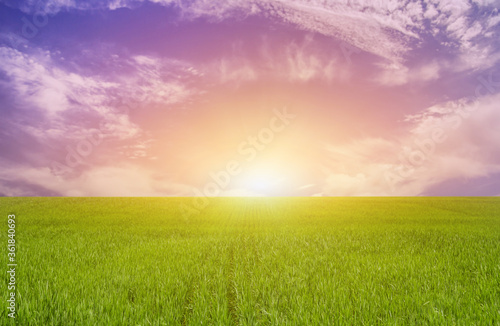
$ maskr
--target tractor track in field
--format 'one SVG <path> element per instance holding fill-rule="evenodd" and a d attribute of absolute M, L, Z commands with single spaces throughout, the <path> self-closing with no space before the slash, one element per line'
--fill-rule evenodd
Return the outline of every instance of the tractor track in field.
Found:
<path fill-rule="evenodd" d="M 235 267 L 234 250 L 234 246 L 231 246 L 229 252 L 228 274 L 227 281 L 227 290 L 226 294 L 228 301 L 228 305 L 229 315 L 231 319 L 233 325 L 239 325 L 238 317 L 237 312 L 237 296 L 236 287 L 234 279 Z"/>
<path fill-rule="evenodd" d="M 193 300 L 195 288 L 194 281 L 194 276 L 190 281 L 190 285 L 189 289 L 186 294 L 184 303 L 183 307 L 183 311 L 182 315 L 181 320 L 182 325 L 184 326 L 188 325 L 188 320 L 191 314 L 193 309 L 192 308 Z"/>
<path fill-rule="evenodd" d="M 199 281 L 196 281 L 196 275 L 193 275 L 189 281 L 190 285 L 190 286 L 186 294 L 183 307 L 183 312 L 181 318 L 181 325 L 185 326 L 188 325 L 189 318 L 191 315 L 193 311 L 194 295 Z M 202 265 L 207 261 L 208 257 L 208 253 L 206 250 L 203 255 L 203 259 L 200 260 L 200 265 Z"/>

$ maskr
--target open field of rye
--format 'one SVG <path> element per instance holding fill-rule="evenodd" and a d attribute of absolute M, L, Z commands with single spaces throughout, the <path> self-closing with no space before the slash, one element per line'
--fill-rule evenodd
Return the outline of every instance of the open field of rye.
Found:
<path fill-rule="evenodd" d="M 3 304 L 0 315 L 0 325 L 15 324 L 7 316 L 7 215 L 16 214 L 17 274 L 17 325 L 363 325 L 500 325 L 500 198 L 224 198 L 210 199 L 210 204 L 199 214 L 186 219 L 180 213 L 180 204 L 191 205 L 193 198 L 0 198 L 0 213 L 2 217 L 0 261 L 4 280 L 0 287 Z"/>

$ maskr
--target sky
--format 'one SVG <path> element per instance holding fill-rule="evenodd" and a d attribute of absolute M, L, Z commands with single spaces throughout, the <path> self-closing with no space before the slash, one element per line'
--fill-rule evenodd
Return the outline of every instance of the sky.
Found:
<path fill-rule="evenodd" d="M 0 0 L 0 196 L 499 196 L 500 191 L 500 0 L 422 0 L 418 1 L 318 0 L 118 0 L 88 1 L 66 0 Z"/>

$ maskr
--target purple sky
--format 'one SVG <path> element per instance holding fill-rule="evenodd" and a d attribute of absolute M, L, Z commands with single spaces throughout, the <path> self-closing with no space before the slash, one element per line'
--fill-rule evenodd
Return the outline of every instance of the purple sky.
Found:
<path fill-rule="evenodd" d="M 304 0 L 206 1 L 202 0 L 110 1 L 43 0 L 37 1 L 0 1 L 0 196 L 331 196 L 500 196 L 500 0 L 409 1 L 328 1 Z"/>

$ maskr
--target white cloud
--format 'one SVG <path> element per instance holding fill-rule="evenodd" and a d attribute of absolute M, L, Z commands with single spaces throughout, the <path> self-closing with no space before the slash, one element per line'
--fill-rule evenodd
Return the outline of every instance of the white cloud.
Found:
<path fill-rule="evenodd" d="M 0 62 L 0 68 L 12 81 L 11 86 L 20 98 L 29 100 L 38 107 L 50 113 L 57 113 L 66 110 L 68 106 L 68 100 L 66 96 L 67 88 L 64 82 L 57 78 L 58 71 L 49 71 L 46 67 L 46 62 L 50 60 L 47 54 L 35 61 L 29 56 L 11 48 L 4 47 L 0 47 L 0 56 L 2 59 Z M 52 103 L 48 107 L 47 103 Z"/>
<path fill-rule="evenodd" d="M 461 50 L 462 56 L 466 56 L 470 48 L 487 42 L 476 43 L 474 39 L 494 39 L 497 34 L 490 29 L 500 21 L 497 8 L 498 1 L 475 1 L 473 6 L 469 0 L 430 0 L 407 2 L 392 0 L 371 1 L 365 0 L 341 0 L 333 1 L 311 0 L 258 0 L 254 1 L 236 0 L 196 0 L 188 2 L 173 0 L 149 0 L 165 6 L 176 6 L 184 19 L 193 19 L 201 16 L 217 21 L 232 17 L 242 18 L 252 15 L 263 15 L 292 24 L 299 28 L 338 38 L 366 51 L 395 62 L 402 63 L 406 54 L 413 49 L 413 42 L 422 40 L 421 35 L 431 32 L 433 36 L 452 44 L 456 43 Z M 76 9 L 80 10 L 101 9 L 105 8 L 113 10 L 122 7 L 134 7 L 147 0 L 111 0 L 91 3 L 66 0 L 49 0 L 42 2 L 35 10 L 35 0 L 22 3 L 21 8 L 29 13 L 38 10 L 54 13 L 60 10 Z M 479 13 L 475 13 L 474 5 L 478 7 Z M 430 30 L 425 28 L 430 23 Z"/>
<path fill-rule="evenodd" d="M 491 47 L 487 46 L 471 45 L 466 52 L 460 53 L 452 66 L 452 71 L 459 72 L 469 70 L 485 70 L 490 68 L 494 66 L 500 59 L 500 53 L 493 51 Z"/>
<path fill-rule="evenodd" d="M 438 79 L 443 65 L 438 63 L 436 60 L 420 66 L 409 68 L 401 64 L 393 62 L 391 63 L 384 63 L 379 65 L 382 69 L 380 75 L 376 77 L 375 81 L 383 85 L 392 86 L 403 85 L 412 82 L 425 82 Z"/>
<path fill-rule="evenodd" d="M 290 1 L 272 0 L 261 0 L 252 2 L 241 0 L 220 0 L 216 1 L 198 0 L 187 2 L 168 0 L 154 0 L 153 2 L 168 6 L 176 5 L 185 19 L 191 19 L 203 16 L 217 21 L 236 16 L 244 17 L 257 14 L 268 15 L 274 19 L 279 18 L 300 28 L 340 38 L 364 50 L 386 58 L 396 59 L 408 49 L 405 43 L 408 38 L 418 36 L 408 26 L 414 28 L 418 27 L 414 17 L 421 14 L 421 6 L 417 4 L 411 5 L 406 9 L 395 1 L 389 2 L 381 1 L 375 4 L 370 2 L 345 0 L 333 2 L 294 0 Z M 100 9 L 107 8 L 112 10 L 122 7 L 133 7 L 143 1 L 105 1 L 91 4 L 84 2 L 53 0 L 44 2 L 35 9 L 35 1 L 28 1 L 20 7 L 26 12 L 40 11 L 54 14 L 61 10 L 75 9 L 80 10 Z M 396 36 L 386 30 L 396 31 L 402 35 Z"/>
<path fill-rule="evenodd" d="M 22 52 L 12 48 L 0 47 L 0 69 L 8 78 L 6 85 L 15 95 L 17 108 L 42 112 L 50 122 L 50 126 L 24 125 L 25 129 L 41 140 L 45 139 L 49 140 L 64 134 L 66 139 L 78 139 L 87 127 L 81 125 L 79 120 L 67 120 L 65 114 L 71 111 L 99 118 L 100 124 L 107 136 L 123 140 L 133 138 L 141 133 L 140 127 L 130 121 L 128 107 L 125 111 L 118 107 L 125 103 L 145 109 L 152 104 L 159 104 L 166 107 L 183 102 L 196 94 L 197 90 L 185 84 L 179 77 L 196 77 L 197 71 L 186 63 L 176 61 L 145 56 L 118 59 L 131 66 L 130 70 L 108 80 L 96 75 L 80 75 L 61 67 L 54 59 L 54 53 L 28 48 Z"/>
<path fill-rule="evenodd" d="M 277 70 L 281 71 L 285 71 L 287 75 L 286 78 L 292 81 L 298 81 L 305 82 L 317 79 L 322 79 L 327 81 L 338 80 L 346 80 L 349 76 L 349 71 L 347 65 L 342 65 L 336 57 L 327 57 L 320 53 L 316 53 L 310 49 L 313 44 L 312 38 L 306 38 L 302 44 L 293 43 L 287 46 L 285 55 L 286 61 L 286 67 Z M 275 63 L 273 63 L 273 67 L 280 66 L 280 59 L 275 59 Z"/>
<path fill-rule="evenodd" d="M 406 134 L 400 136 L 400 141 L 392 141 L 374 138 L 367 138 L 342 145 L 338 144 L 326 147 L 332 159 L 325 163 L 326 180 L 323 190 L 324 195 L 399 195 L 408 196 L 425 194 L 434 186 L 446 181 L 473 179 L 492 175 L 500 172 L 500 133 L 500 115 L 497 104 L 500 100 L 500 95 L 489 95 L 471 103 L 463 100 L 445 103 L 424 110 L 421 114 L 408 117 L 411 127 Z"/>
<path fill-rule="evenodd" d="M 210 75 L 214 76 L 219 82 L 223 83 L 227 83 L 229 82 L 238 84 L 242 82 L 252 81 L 258 78 L 258 74 L 256 70 L 249 61 L 245 60 L 241 58 L 234 57 L 232 58 L 224 58 L 217 60 L 211 64 L 206 69 Z"/>
<path fill-rule="evenodd" d="M 42 187 L 51 192 L 64 196 L 185 196 L 190 193 L 191 188 L 185 185 L 177 184 L 171 180 L 160 178 L 152 171 L 135 165 L 127 164 L 115 165 L 94 167 L 86 171 L 77 177 L 65 179 L 59 176 L 54 176 L 48 168 L 35 168 L 23 165 L 3 168 L 0 173 L 0 180 L 12 182 L 16 184 L 24 184 L 33 187 Z M 5 187 L 0 181 L 0 192 L 10 196 L 21 196 L 32 195 L 27 188 L 22 186 L 12 187 Z"/>
<path fill-rule="evenodd" d="M 13 113 L 4 123 L 9 129 L 22 130 L 22 143 L 36 142 L 36 147 L 20 149 L 19 154 L 23 160 L 16 162 L 1 162 L 0 167 L 6 174 L 3 178 L 9 185 L 0 189 L 0 193 L 11 195 L 32 195 L 36 193 L 58 193 L 64 195 L 77 195 L 76 189 L 80 189 L 82 195 L 176 195 L 172 182 L 153 182 L 150 171 L 131 172 L 130 176 L 124 167 L 119 169 L 111 167 L 124 157 L 144 160 L 149 155 L 148 146 L 144 147 L 151 139 L 152 135 L 131 120 L 129 111 L 121 109 L 120 104 L 140 105 L 140 109 L 146 110 L 154 103 L 167 107 L 185 101 L 197 90 L 188 87 L 181 77 L 197 76 L 199 72 L 194 68 L 184 63 L 144 56 L 120 59 L 124 65 L 129 64 L 133 69 L 126 69 L 120 74 L 106 78 L 93 74 L 77 74 L 59 65 L 53 53 L 28 48 L 23 52 L 10 48 L 0 47 L 0 71 L 5 77 L 1 87 L 7 87 L 15 102 L 11 103 Z M 101 139 L 90 147 L 91 153 L 75 166 L 68 164 L 68 148 L 77 149 L 90 139 L 95 139 L 97 133 Z M 70 166 L 62 182 L 55 174 L 61 173 L 55 163 Z M 124 143 L 128 144 L 127 154 L 120 152 Z M 98 155 L 92 154 L 96 146 L 100 146 Z M 10 169 L 11 165 L 19 165 L 19 169 Z M 136 92 L 139 86 L 142 91 Z"/>
<path fill-rule="evenodd" d="M 119 86 L 115 83 L 109 82 L 97 78 L 81 76 L 61 69 L 53 62 L 49 52 L 36 52 L 32 54 L 23 53 L 15 49 L 0 47 L 0 70 L 4 72 L 9 80 L 9 87 L 14 91 L 19 107 L 29 111 L 37 110 L 44 113 L 50 123 L 51 132 L 46 133 L 47 125 L 25 125 L 24 127 L 41 141 L 45 139 L 50 140 L 52 136 L 57 136 L 63 134 L 69 139 L 81 137 L 82 129 L 87 128 L 79 125 L 79 121 L 69 121 L 65 119 L 63 114 L 70 110 L 76 110 L 82 112 L 92 112 L 100 116 L 102 123 L 106 125 L 109 131 L 127 130 L 127 134 L 136 135 L 139 131 L 138 127 L 129 121 L 128 117 L 115 112 L 104 104 L 107 98 L 106 92 Z M 108 136 L 120 136 L 112 133 Z"/>
<path fill-rule="evenodd" d="M 272 44 L 265 38 L 258 55 L 251 60 L 246 58 L 246 54 L 240 49 L 230 55 L 214 61 L 199 68 L 211 83 L 216 83 L 240 85 L 240 83 L 249 82 L 264 78 L 287 80 L 293 82 L 308 82 L 313 80 L 334 81 L 346 81 L 350 76 L 349 66 L 345 64 L 344 58 L 339 58 L 339 53 L 331 54 L 318 48 L 318 43 L 309 35 L 301 41 L 292 42 L 283 46 Z"/>
<path fill-rule="evenodd" d="M 188 79 L 199 75 L 197 70 L 191 67 L 189 63 L 166 58 L 161 58 L 150 56 L 138 55 L 131 58 L 129 62 L 133 69 L 131 74 L 124 74 L 118 78 L 120 85 L 120 96 L 128 100 L 143 102 L 143 107 L 149 103 L 161 104 L 165 106 L 181 103 L 187 99 L 195 95 L 198 91 L 180 80 L 183 78 Z"/>

